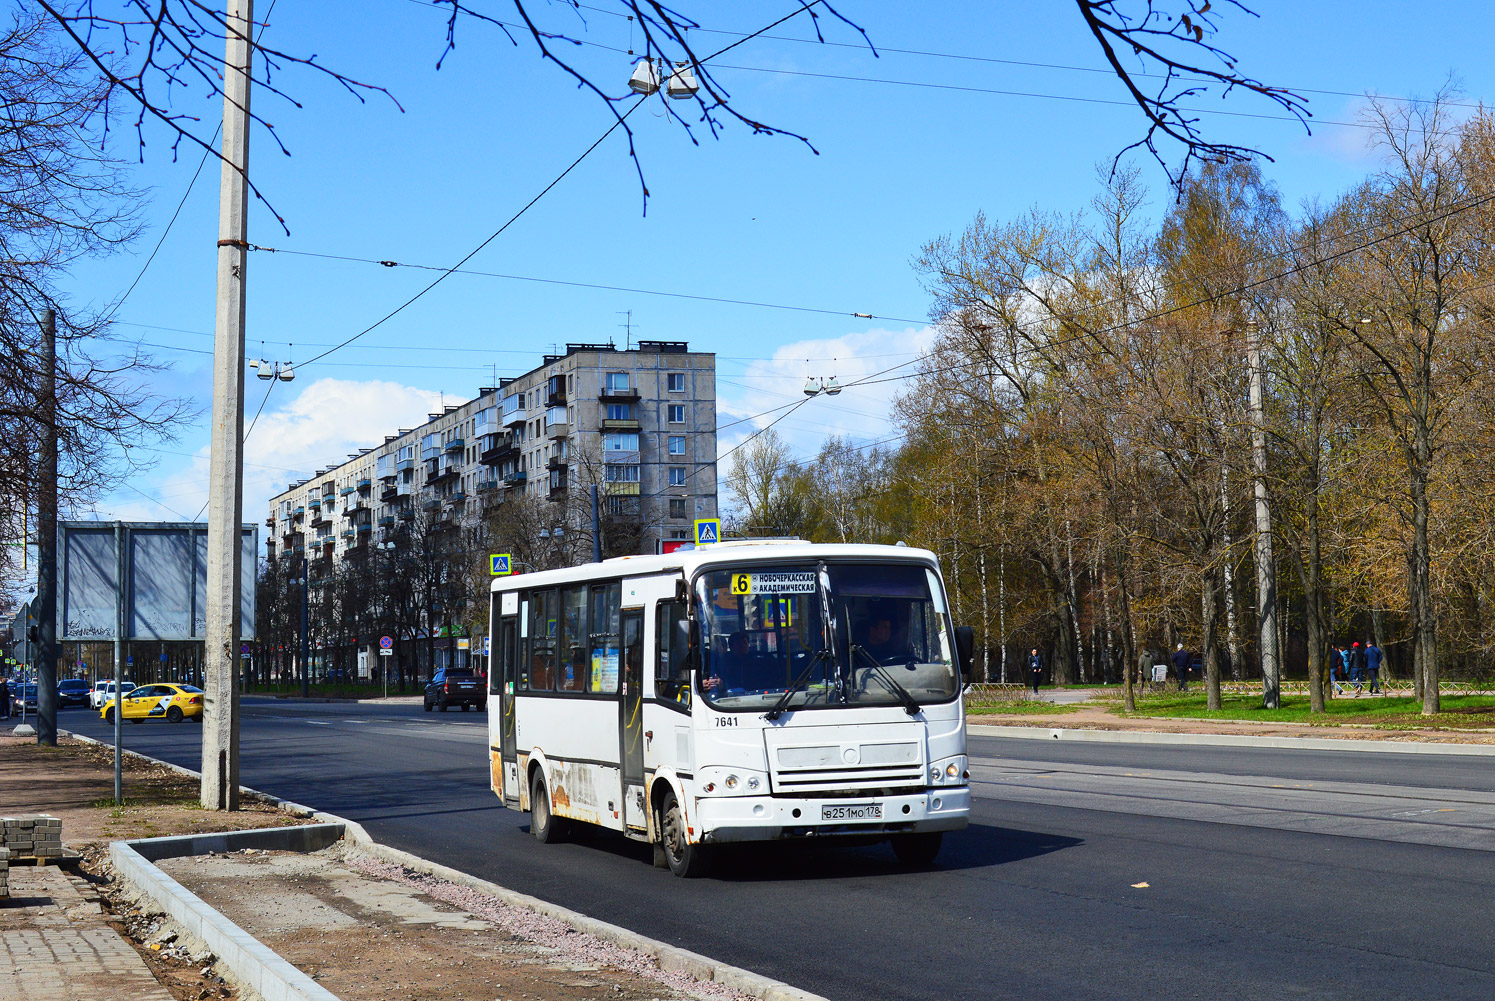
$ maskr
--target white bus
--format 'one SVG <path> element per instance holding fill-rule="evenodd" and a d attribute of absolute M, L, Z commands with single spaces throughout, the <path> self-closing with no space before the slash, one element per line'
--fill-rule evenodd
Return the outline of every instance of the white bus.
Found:
<path fill-rule="evenodd" d="M 491 589 L 490 786 L 508 807 L 530 813 L 531 832 L 542 842 L 559 841 L 573 823 L 596 824 L 655 845 L 654 862 L 684 877 L 702 873 L 714 845 L 731 842 L 833 836 L 890 841 L 901 860 L 916 865 L 932 863 L 944 832 L 966 827 L 970 804 L 961 680 L 970 661 L 971 631 L 954 627 L 934 554 L 904 546 L 822 545 L 799 542 L 740 542 L 495 579 Z"/>

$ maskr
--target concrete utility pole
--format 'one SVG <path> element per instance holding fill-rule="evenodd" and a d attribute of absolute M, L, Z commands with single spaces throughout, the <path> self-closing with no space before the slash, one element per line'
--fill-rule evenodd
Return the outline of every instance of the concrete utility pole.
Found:
<path fill-rule="evenodd" d="M 56 418 L 56 319 L 54 310 L 48 309 L 44 313 L 41 358 L 40 414 L 42 429 L 38 483 L 38 548 L 39 556 L 36 613 L 38 628 L 38 645 L 35 678 L 37 697 L 36 735 L 39 744 L 55 746 L 57 741 L 56 720 L 57 665 L 60 655 L 56 629 L 58 595 L 57 589 L 58 441 Z"/>
<path fill-rule="evenodd" d="M 1275 588 L 1275 573 L 1270 506 L 1266 477 L 1267 473 L 1262 356 L 1259 329 L 1254 321 L 1246 325 L 1250 385 L 1249 394 L 1256 529 L 1256 558 L 1260 648 L 1263 679 L 1263 699 L 1265 708 L 1280 708 L 1280 665 Z"/>
<path fill-rule="evenodd" d="M 310 698 L 308 620 L 309 586 L 309 571 L 308 562 L 303 554 L 300 563 L 301 602 L 300 607 L 300 642 L 299 646 L 300 662 L 300 677 L 301 697 Z"/>
<path fill-rule="evenodd" d="M 204 665 L 204 705 L 200 799 L 207 809 L 238 810 L 239 749 L 237 672 L 240 630 L 242 549 L 242 444 L 245 336 L 245 272 L 247 260 L 247 184 L 253 0 L 227 0 L 223 127 L 211 444 Z"/>

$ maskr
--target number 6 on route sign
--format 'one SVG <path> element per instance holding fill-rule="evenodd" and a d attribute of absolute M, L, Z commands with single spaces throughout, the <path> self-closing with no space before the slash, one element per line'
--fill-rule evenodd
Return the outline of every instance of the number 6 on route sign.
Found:
<path fill-rule="evenodd" d="M 507 575 L 511 574 L 511 554 L 492 554 L 489 556 L 490 566 L 490 575 L 496 576 Z"/>

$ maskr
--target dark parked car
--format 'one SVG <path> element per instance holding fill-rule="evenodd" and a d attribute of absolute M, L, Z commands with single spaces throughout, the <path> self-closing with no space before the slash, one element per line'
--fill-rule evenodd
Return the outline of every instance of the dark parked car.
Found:
<path fill-rule="evenodd" d="M 59 682 L 57 688 L 57 707 L 61 709 L 72 707 L 88 707 L 90 687 L 87 681 L 79 679 L 67 679 Z"/>
<path fill-rule="evenodd" d="M 460 705 L 464 712 L 471 706 L 481 710 L 486 708 L 487 695 L 485 683 L 470 669 L 448 669 L 438 670 L 431 682 L 426 685 L 424 695 L 424 708 L 427 713 L 437 706 L 444 712 L 450 705 Z"/>

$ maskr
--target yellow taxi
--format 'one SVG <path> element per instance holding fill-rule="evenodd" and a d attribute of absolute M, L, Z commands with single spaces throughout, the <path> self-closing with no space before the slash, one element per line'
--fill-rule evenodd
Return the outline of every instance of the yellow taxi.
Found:
<path fill-rule="evenodd" d="M 122 701 L 122 718 L 138 724 L 147 719 L 162 719 L 177 724 L 188 718 L 201 722 L 203 710 L 203 693 L 201 689 L 186 684 L 148 684 L 126 692 Z M 113 721 L 115 702 L 110 699 L 100 711 L 101 718 L 109 722 Z"/>

